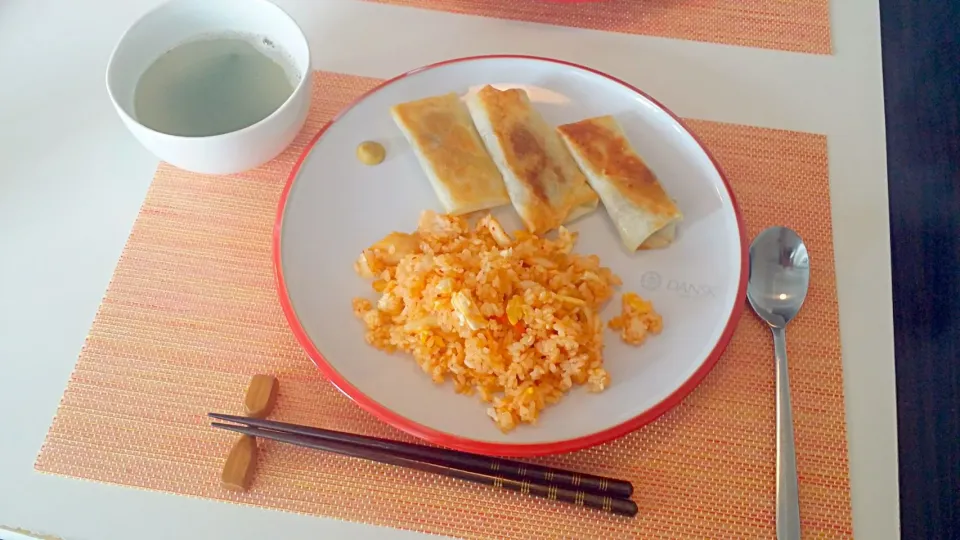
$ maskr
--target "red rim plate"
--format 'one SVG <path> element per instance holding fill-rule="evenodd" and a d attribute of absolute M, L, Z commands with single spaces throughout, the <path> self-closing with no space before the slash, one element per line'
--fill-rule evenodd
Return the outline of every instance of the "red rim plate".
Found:
<path fill-rule="evenodd" d="M 447 60 L 415 69 L 385 81 L 360 96 L 342 110 L 315 135 L 297 160 L 281 193 L 273 234 L 273 261 L 280 303 L 289 325 L 299 343 L 318 368 L 333 385 L 363 409 L 384 422 L 414 436 L 435 444 L 464 451 L 496 456 L 529 457 L 570 452 L 601 444 L 623 436 L 651 422 L 680 403 L 706 376 L 714 367 L 731 339 L 744 308 L 749 262 L 743 217 L 727 178 L 719 164 L 697 136 L 688 128 L 679 117 L 645 92 L 617 78 L 597 70 L 567 61 L 527 55 L 481 55 Z M 552 63 L 583 70 L 610 80 L 642 96 L 656 105 L 678 122 L 693 138 L 710 160 L 722 179 L 736 216 L 741 246 L 741 271 L 735 300 L 728 320 L 716 344 L 699 369 L 674 392 L 651 408 L 635 417 L 615 426 L 583 437 L 547 443 L 527 444 L 507 444 L 478 441 L 457 436 L 424 426 L 396 413 L 370 398 L 342 377 L 325 359 L 309 338 L 294 312 L 284 280 L 281 260 L 281 236 L 284 213 L 289 193 L 303 163 L 316 143 L 341 116 L 371 94 L 399 80 L 423 71 L 450 64 L 472 61 L 482 59 L 525 59 Z"/>

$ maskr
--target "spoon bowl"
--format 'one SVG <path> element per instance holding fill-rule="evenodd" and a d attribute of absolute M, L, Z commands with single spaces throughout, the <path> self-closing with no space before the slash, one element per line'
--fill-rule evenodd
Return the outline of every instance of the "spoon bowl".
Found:
<path fill-rule="evenodd" d="M 807 248 L 797 233 L 787 227 L 772 227 L 763 231 L 752 243 L 750 249 L 750 275 L 747 292 L 748 299 L 755 312 L 772 327 L 781 328 L 797 315 L 805 299 L 809 285 L 810 274 L 809 259 Z"/>

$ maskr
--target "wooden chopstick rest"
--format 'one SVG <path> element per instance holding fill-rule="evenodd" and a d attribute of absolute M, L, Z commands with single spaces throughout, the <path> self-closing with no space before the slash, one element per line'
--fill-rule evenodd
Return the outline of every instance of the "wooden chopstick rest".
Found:
<path fill-rule="evenodd" d="M 228 490 L 237 491 L 245 491 L 250 487 L 254 474 L 257 461 L 258 449 L 255 437 L 242 435 L 235 443 L 224 464 L 221 476 L 221 485 Z M 279 384 L 276 378 L 268 375 L 258 374 L 251 378 L 244 400 L 244 409 L 246 416 L 254 418 L 265 418 L 273 409 L 276 402 Z"/>
<path fill-rule="evenodd" d="M 279 384 L 276 378 L 269 375 L 257 374 L 252 377 L 248 387 L 244 401 L 244 412 L 247 417 L 262 419 L 266 417 L 272 410 L 276 402 Z"/>
<path fill-rule="evenodd" d="M 225 488 L 232 491 L 244 491 L 248 489 L 253 479 L 258 453 L 257 443 L 254 437 L 247 435 L 242 435 L 235 443 L 226 460 L 221 474 L 221 485 Z"/>

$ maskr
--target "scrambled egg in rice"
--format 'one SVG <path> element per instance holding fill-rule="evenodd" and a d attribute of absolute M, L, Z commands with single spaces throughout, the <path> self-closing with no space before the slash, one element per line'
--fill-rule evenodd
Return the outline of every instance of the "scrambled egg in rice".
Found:
<path fill-rule="evenodd" d="M 603 391 L 611 380 L 603 365 L 603 325 L 598 312 L 622 281 L 595 257 L 571 253 L 577 236 L 562 227 L 554 241 L 519 230 L 512 238 L 490 214 L 471 227 L 464 218 L 423 212 L 416 233 L 393 233 L 363 252 L 354 267 L 361 276 L 371 279 L 373 289 L 381 295 L 375 303 L 359 297 L 353 301 L 354 314 L 366 324 L 366 342 L 382 350 L 410 352 L 420 367 L 438 383 L 450 378 L 459 393 L 476 394 L 489 405 L 488 414 L 502 430 L 509 431 L 521 423 L 535 423 L 541 410 L 558 400 L 575 385 L 586 385 L 590 391 Z M 642 311 L 645 331 L 657 332 L 662 325 L 652 307 L 645 304 L 615 319 L 626 341 L 643 341 L 632 318 Z"/>
<path fill-rule="evenodd" d="M 662 317 L 653 309 L 652 303 L 631 292 L 622 295 L 622 314 L 614 318 L 608 323 L 611 329 L 619 331 L 622 339 L 627 343 L 633 345 L 640 345 L 645 341 L 648 333 L 657 334 L 661 332 L 663 325 Z"/>

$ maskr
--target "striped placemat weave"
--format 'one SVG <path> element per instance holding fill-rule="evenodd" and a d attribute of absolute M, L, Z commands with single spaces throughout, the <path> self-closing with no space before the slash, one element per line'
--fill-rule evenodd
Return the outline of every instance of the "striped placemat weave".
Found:
<path fill-rule="evenodd" d="M 570 2 L 557 0 L 366 0 L 372 2 L 455 13 L 622 33 L 653 36 L 804 53 L 831 54 L 830 0 L 585 0 Z"/>
<path fill-rule="evenodd" d="M 682 404 L 641 430 L 606 445 L 571 454 L 541 459 L 543 463 L 631 480 L 637 487 L 638 518 L 628 519 L 412 471 L 262 441 L 258 473 L 250 492 L 237 494 L 219 486 L 219 470 L 234 438 L 208 427 L 207 411 L 240 412 L 243 392 L 251 373 L 271 373 L 282 381 L 274 419 L 405 440 L 411 439 L 366 414 L 322 379 L 289 332 L 277 300 L 270 258 L 272 228 L 279 194 L 297 156 L 326 119 L 378 81 L 349 75 L 316 73 L 313 110 L 306 126 L 289 151 L 257 171 L 226 177 L 200 176 L 160 165 L 35 465 L 40 471 L 155 490 L 462 537 L 528 538 L 534 536 L 577 538 L 751 538 L 774 537 L 774 369 L 770 334 L 753 316 L 744 315 L 727 352 L 712 373 Z M 804 534 L 806 538 L 852 537 L 843 390 L 825 136 L 691 120 L 689 124 L 722 163 L 743 209 L 750 236 L 774 222 L 796 228 L 806 240 L 814 263 L 811 296 L 790 330 L 789 349 Z"/>

